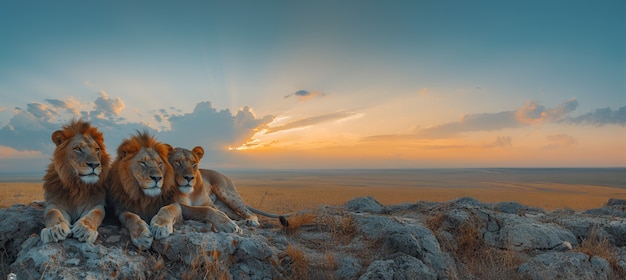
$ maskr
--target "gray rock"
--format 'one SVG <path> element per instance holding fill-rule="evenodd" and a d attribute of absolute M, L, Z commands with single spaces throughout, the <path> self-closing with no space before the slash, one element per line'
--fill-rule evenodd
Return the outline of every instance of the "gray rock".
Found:
<path fill-rule="evenodd" d="M 358 279 L 360 280 L 393 280 L 395 272 L 395 264 L 393 260 L 377 260 L 372 262 L 365 273 Z"/>
<path fill-rule="evenodd" d="M 407 280 L 416 279 L 437 279 L 437 275 L 431 268 L 427 266 L 417 258 L 401 254 L 389 260 L 379 260 L 372 263 L 368 268 L 365 274 L 364 274 L 359 278 L 360 280 L 379 279 Z"/>
<path fill-rule="evenodd" d="M 564 241 L 572 245 L 577 245 L 578 243 L 576 237 L 569 231 L 552 224 L 530 223 L 530 222 L 525 223 L 513 224 L 505 226 L 500 230 L 499 238 L 496 239 L 495 246 L 500 248 L 511 249 L 518 251 L 533 250 L 548 250 L 557 249 L 561 250 L 560 246 L 563 246 Z"/>
<path fill-rule="evenodd" d="M 606 206 L 626 206 L 626 200 L 622 199 L 610 198 L 607 203 Z"/>
<path fill-rule="evenodd" d="M 497 203 L 494 207 L 494 210 L 505 213 L 513 214 L 517 214 L 526 209 L 526 207 L 516 202 L 499 202 L 501 203 Z"/>
<path fill-rule="evenodd" d="M 384 206 L 377 201 L 371 196 L 362 197 L 356 198 L 351 200 L 346 203 L 346 207 L 351 211 L 357 212 L 378 213 L 384 213 Z"/>
<path fill-rule="evenodd" d="M 626 221 L 624 220 L 616 220 L 610 222 L 606 230 L 610 235 L 616 246 L 626 246 Z"/>
<path fill-rule="evenodd" d="M 392 253 L 397 252 L 401 252 L 416 258 L 432 268 L 440 278 L 445 279 L 456 273 L 449 268 L 454 266 L 451 259 L 443 253 L 437 240 L 430 230 L 422 225 L 419 221 L 410 219 L 405 220 L 392 218 L 385 216 L 356 216 L 357 231 L 369 239 L 378 240 L 383 241 L 383 248 Z"/>
<path fill-rule="evenodd" d="M 524 279 L 540 280 L 549 279 L 582 279 L 597 280 L 608 279 L 611 271 L 608 261 L 596 256 L 590 257 L 584 253 L 576 252 L 556 253 L 558 252 L 549 252 L 536 256 L 529 261 L 521 265 L 518 270 L 519 275 Z"/>
<path fill-rule="evenodd" d="M 464 259 L 467 241 L 476 241 L 477 257 L 496 248 L 515 250 L 516 259 L 527 261 L 518 268 L 509 267 L 506 271 L 518 270 L 514 278 L 543 279 L 557 278 L 576 279 L 605 279 L 609 276 L 623 276 L 622 270 L 626 270 L 626 220 L 618 216 L 597 216 L 567 211 L 548 213 L 512 202 L 493 204 L 484 204 L 472 198 L 463 198 L 443 203 L 426 202 L 408 203 L 392 206 L 384 206 L 370 196 L 351 200 L 345 207 L 320 207 L 316 212 L 315 223 L 287 230 L 274 221 L 264 220 L 261 228 L 250 228 L 241 223 L 243 234 L 212 233 L 210 225 L 194 221 L 185 221 L 175 225 L 173 234 L 163 240 L 156 240 L 148 251 L 139 251 L 133 246 L 126 229 L 114 224 L 105 224 L 98 229 L 99 235 L 94 244 L 86 244 L 71 238 L 58 243 L 42 244 L 38 235 L 43 225 L 43 208 L 38 204 L 0 209 L 0 259 L 6 263 L 0 268 L 15 271 L 20 279 L 124 279 L 154 279 L 202 278 L 206 275 L 229 279 L 291 279 L 302 277 L 349 279 L 461 279 L 479 277 L 480 273 L 469 271 Z M 573 252 L 579 241 L 592 236 L 605 238 L 614 245 L 614 272 L 604 259 Z M 619 210 L 624 207 L 616 201 L 603 209 Z M 533 214 L 519 215 L 518 209 L 525 209 Z M 309 274 L 300 270 L 304 264 Z"/>
<path fill-rule="evenodd" d="M 12 263 L 19 252 L 22 248 L 22 243 L 26 241 L 31 235 L 36 234 L 38 235 L 44 225 L 43 222 L 43 206 L 36 203 L 31 203 L 29 206 L 17 204 L 1 210 L 0 213 L 0 248 L 4 248 L 8 257 L 8 263 Z"/>
<path fill-rule="evenodd" d="M 337 279 L 353 279 L 357 278 L 358 274 L 362 267 L 360 263 L 359 259 L 352 257 L 343 257 L 336 261 L 337 269 L 335 275 Z"/>

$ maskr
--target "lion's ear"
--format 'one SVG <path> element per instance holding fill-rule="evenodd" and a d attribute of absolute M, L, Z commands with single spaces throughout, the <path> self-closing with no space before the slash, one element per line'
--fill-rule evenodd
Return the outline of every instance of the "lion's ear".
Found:
<path fill-rule="evenodd" d="M 122 159 L 126 157 L 128 155 L 133 153 L 137 151 L 136 147 L 132 144 L 127 142 L 123 142 L 118 148 L 118 158 Z"/>
<path fill-rule="evenodd" d="M 192 150 L 196 155 L 199 158 L 197 159 L 202 159 L 202 158 L 204 154 L 204 150 L 201 146 L 197 146 L 192 149 Z"/>
<path fill-rule="evenodd" d="M 55 143 L 56 146 L 59 146 L 66 138 L 62 130 L 57 130 L 51 135 L 51 139 L 53 143 Z"/>
<path fill-rule="evenodd" d="M 162 144 L 165 146 L 169 156 L 171 154 L 175 151 L 174 150 L 173 146 L 169 145 L 171 144 L 164 143 Z"/>

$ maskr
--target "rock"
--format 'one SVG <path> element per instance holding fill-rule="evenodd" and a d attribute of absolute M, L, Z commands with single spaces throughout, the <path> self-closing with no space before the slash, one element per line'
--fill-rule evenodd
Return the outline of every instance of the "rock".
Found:
<path fill-rule="evenodd" d="M 360 277 L 359 280 L 380 279 L 398 280 L 425 279 L 437 279 L 437 275 L 431 269 L 418 259 L 407 255 L 401 254 L 390 260 L 379 260 L 374 262 L 368 267 L 367 272 Z"/>
<path fill-rule="evenodd" d="M 595 280 L 608 279 L 611 271 L 608 261 L 599 257 L 595 256 L 590 257 L 584 253 L 576 252 L 567 252 L 563 253 L 553 252 L 549 252 L 537 256 L 533 258 L 519 267 L 518 272 L 523 279 L 535 279 L 539 280 L 548 279 L 583 279 Z"/>
<path fill-rule="evenodd" d="M 335 275 L 337 279 L 353 279 L 357 278 L 358 274 L 361 269 L 360 260 L 354 257 L 343 257 L 336 261 L 337 269 Z"/>
<path fill-rule="evenodd" d="M 521 211 L 526 209 L 526 207 L 516 202 L 499 202 L 501 203 L 497 203 L 494 207 L 494 210 L 505 213 L 514 214 L 519 214 Z"/>
<path fill-rule="evenodd" d="M 377 213 L 382 213 L 384 210 L 384 206 L 377 201 L 371 196 L 362 197 L 356 198 L 351 200 L 346 203 L 346 207 L 351 211 L 358 212 Z"/>
<path fill-rule="evenodd" d="M 0 210 L 0 273 L 16 272 L 19 279 L 161 279 L 202 278 L 207 275 L 227 279 L 300 279 L 304 278 L 371 279 L 479 279 L 496 275 L 471 269 L 492 269 L 505 272 L 514 279 L 626 279 L 626 218 L 601 214 L 590 215 L 573 211 L 557 211 L 549 213 L 512 202 L 485 204 L 467 197 L 443 203 L 421 202 L 384 206 L 370 196 L 351 200 L 344 206 L 329 206 L 310 211 L 315 220 L 287 231 L 275 221 L 261 220 L 263 227 L 247 227 L 243 221 L 238 224 L 244 231 L 240 234 L 212 232 L 210 225 L 195 221 L 184 221 L 176 224 L 170 237 L 154 241 L 151 248 L 140 252 L 130 241 L 128 230 L 115 223 L 106 223 L 98 228 L 98 239 L 91 245 L 70 238 L 57 243 L 42 244 L 39 234 L 43 226 L 43 208 L 40 204 L 18 205 Z M 589 255 L 578 252 L 579 242 L 591 237 L 608 241 L 611 265 L 604 259 L 592 254 L 593 250 L 585 250 Z M 621 210 L 621 201 L 608 202 L 603 213 Z"/>
<path fill-rule="evenodd" d="M 571 245 L 577 245 L 578 243 L 576 237 L 569 231 L 561 228 L 555 225 L 549 224 L 531 223 L 527 222 L 504 226 L 500 231 L 499 238 L 496 239 L 495 247 L 506 249 L 512 249 L 517 251 L 534 250 L 550 250 L 557 249 L 562 250 L 562 246 L 564 242 L 568 242 Z"/>
<path fill-rule="evenodd" d="M 626 200 L 622 199 L 610 198 L 607 203 L 606 206 L 610 207 L 613 206 L 626 206 Z"/>
<path fill-rule="evenodd" d="M 416 258 L 432 268 L 437 273 L 438 277 L 444 279 L 456 274 L 448 268 L 453 266 L 450 259 L 443 253 L 437 240 L 431 231 L 425 227 L 417 220 L 409 219 L 405 220 L 399 219 L 395 219 L 385 216 L 357 216 L 356 220 L 358 232 L 369 239 L 378 240 L 383 243 L 383 249 L 389 253 L 401 252 Z"/>
<path fill-rule="evenodd" d="M 626 246 L 626 221 L 624 220 L 616 220 L 610 222 L 606 230 L 611 236 L 616 246 Z"/>
<path fill-rule="evenodd" d="M 22 244 L 33 235 L 39 237 L 39 233 L 43 227 L 43 205 L 33 203 L 29 206 L 16 204 L 9 208 L 3 209 L 0 212 L 0 247 L 5 249 L 8 257 L 8 263 L 12 263 L 17 255 L 22 249 Z"/>

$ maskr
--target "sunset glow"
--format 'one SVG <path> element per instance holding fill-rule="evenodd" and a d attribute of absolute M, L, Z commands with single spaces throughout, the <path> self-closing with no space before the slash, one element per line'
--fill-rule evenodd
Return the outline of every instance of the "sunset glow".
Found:
<path fill-rule="evenodd" d="M 15 171 L 44 167 L 54 148 L 49 135 L 72 118 L 84 118 L 103 130 L 107 147 L 113 154 L 120 141 L 137 130 L 148 130 L 164 142 L 183 147 L 203 146 L 207 152 L 202 165 L 218 168 L 426 168 L 453 167 L 626 167 L 625 2 L 608 0 L 595 3 L 584 1 L 553 2 L 535 1 L 389 1 L 319 1 L 299 3 L 272 1 L 157 3 L 153 5 L 119 2 L 70 4 L 40 3 L 35 7 L 14 0 L 0 3 L 0 86 L 0 170 Z"/>

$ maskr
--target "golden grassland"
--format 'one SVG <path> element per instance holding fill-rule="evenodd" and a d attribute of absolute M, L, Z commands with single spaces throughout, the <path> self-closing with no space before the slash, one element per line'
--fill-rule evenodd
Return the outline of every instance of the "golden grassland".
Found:
<path fill-rule="evenodd" d="M 443 202 L 462 197 L 472 197 L 482 202 L 494 203 L 492 202 L 514 201 L 525 205 L 542 208 L 549 211 L 566 208 L 576 210 L 583 210 L 601 207 L 606 203 L 609 198 L 617 198 L 626 199 L 626 189 L 601 186 L 546 183 L 505 184 L 501 183 L 491 185 L 487 184 L 481 187 L 447 187 L 443 188 L 427 187 L 391 187 L 379 186 L 367 187 L 335 186 L 324 184 L 309 184 L 297 187 L 289 186 L 259 186 L 242 180 L 237 187 L 238 191 L 246 203 L 258 209 L 280 213 L 285 213 L 317 208 L 321 205 L 342 205 L 352 198 L 363 196 L 372 196 L 384 205 L 421 201 Z M 8 207 L 14 204 L 26 204 L 35 200 L 43 200 L 43 192 L 42 183 L 6 182 L 0 182 L 0 207 Z"/>

